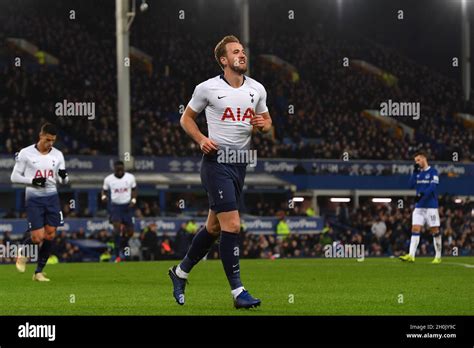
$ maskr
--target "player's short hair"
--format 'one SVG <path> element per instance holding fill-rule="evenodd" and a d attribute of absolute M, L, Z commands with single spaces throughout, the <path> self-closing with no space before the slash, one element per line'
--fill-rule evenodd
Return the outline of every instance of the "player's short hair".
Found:
<path fill-rule="evenodd" d="M 425 151 L 421 150 L 417 151 L 416 151 L 413 156 L 413 158 L 417 157 L 418 156 L 422 156 L 426 158 L 427 160 L 428 158 L 427 153 Z"/>
<path fill-rule="evenodd" d="M 57 135 L 57 129 L 56 125 L 50 123 L 46 123 L 42 125 L 41 128 L 40 132 L 43 134 Z"/>
<path fill-rule="evenodd" d="M 226 55 L 226 44 L 229 43 L 235 42 L 236 43 L 240 43 L 239 39 L 236 36 L 232 35 L 227 35 L 217 44 L 214 50 L 214 55 L 217 62 L 221 68 L 221 69 L 225 69 L 221 62 L 220 58 Z"/>
<path fill-rule="evenodd" d="M 118 160 L 114 162 L 114 166 L 121 166 L 119 165 L 124 166 L 124 162 L 120 160 Z"/>

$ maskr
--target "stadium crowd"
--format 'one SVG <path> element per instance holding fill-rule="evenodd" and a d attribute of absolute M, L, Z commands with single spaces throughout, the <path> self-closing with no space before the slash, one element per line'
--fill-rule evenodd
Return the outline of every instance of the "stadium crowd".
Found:
<path fill-rule="evenodd" d="M 255 136 L 253 142 L 261 157 L 322 158 L 339 159 L 345 151 L 354 159 L 408 159 L 412 148 L 422 145 L 432 159 L 451 160 L 454 152 L 458 152 L 460 161 L 473 161 L 474 136 L 453 114 L 457 112 L 474 112 L 473 102 L 464 103 L 459 84 L 446 78 L 393 50 L 348 33 L 337 35 L 329 28 L 321 27 L 317 31 L 295 36 L 288 34 L 273 35 L 264 28 L 256 34 L 251 46 L 252 75 L 268 89 L 268 103 L 274 122 L 274 137 Z M 23 69 L 7 64 L 1 64 L 0 73 L 5 83 L 0 86 L 0 153 L 14 153 L 34 139 L 39 125 L 46 117 L 58 123 L 62 130 L 59 147 L 66 154 L 116 154 L 117 137 L 115 68 L 113 16 L 105 16 L 106 7 L 90 11 L 93 2 L 76 3 L 79 13 L 89 13 L 76 22 L 64 17 L 64 5 L 56 2 L 48 10 L 49 19 L 39 5 L 29 6 L 20 16 L 14 14 L 18 6 L 8 5 L 1 15 L 2 40 L 9 36 L 25 38 L 60 59 L 59 65 L 50 67 L 38 65 Z M 133 145 L 135 155 L 172 156 L 199 155 L 199 149 L 192 143 L 179 126 L 180 111 L 190 98 L 195 85 L 219 72 L 210 51 L 218 37 L 200 38 L 177 31 L 150 37 L 149 32 L 164 33 L 163 22 L 146 17 L 135 23 L 130 42 L 153 57 L 153 71 L 144 71 L 134 65 L 131 73 Z M 377 121 L 361 116 L 363 109 L 380 109 L 380 102 L 389 100 L 420 101 L 422 117 L 418 120 L 402 117 L 397 119 L 416 130 L 414 138 L 405 135 L 400 137 Z M 96 117 L 93 121 L 83 117 L 56 117 L 54 104 L 63 101 L 94 101 Z M 399 82 L 390 85 L 373 75 L 342 64 L 342 57 L 364 60 L 396 76 Z M 299 78 L 294 80 L 261 58 L 260 54 L 273 54 L 296 66 Z M 199 59 L 187 52 L 200 52 L 207 47 L 209 52 Z M 199 117 L 200 129 L 206 129 L 205 117 Z M 14 55 L 9 51 L 2 51 L 11 62 Z"/>

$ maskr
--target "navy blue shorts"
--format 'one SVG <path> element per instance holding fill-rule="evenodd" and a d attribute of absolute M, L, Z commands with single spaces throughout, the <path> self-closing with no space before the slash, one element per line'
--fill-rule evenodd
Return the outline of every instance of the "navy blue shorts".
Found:
<path fill-rule="evenodd" d="M 113 204 L 112 202 L 110 210 L 110 220 L 112 223 L 115 222 L 119 222 L 127 226 L 134 225 L 134 219 L 133 208 L 130 207 L 129 204 Z"/>
<path fill-rule="evenodd" d="M 40 229 L 47 225 L 55 227 L 62 226 L 64 223 L 63 215 L 60 206 L 59 196 L 56 193 L 50 196 L 40 197 L 29 197 L 26 202 L 26 210 L 29 229 L 34 230 Z"/>
<path fill-rule="evenodd" d="M 241 194 L 243 189 L 246 172 L 246 165 L 238 165 L 222 163 L 207 159 L 204 155 L 201 164 L 201 181 L 207 193 L 209 202 L 209 208 L 217 213 L 238 210 L 240 201 Z"/>

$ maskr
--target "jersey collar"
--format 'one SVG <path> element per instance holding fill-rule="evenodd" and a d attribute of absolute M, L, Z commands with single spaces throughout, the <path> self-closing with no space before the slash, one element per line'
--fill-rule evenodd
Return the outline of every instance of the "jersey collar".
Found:
<path fill-rule="evenodd" d="M 226 79 L 224 75 L 225 74 L 220 74 L 219 77 L 220 75 L 220 79 L 221 79 L 227 83 L 228 85 L 232 87 L 228 81 Z M 241 87 L 245 82 L 246 78 L 244 74 L 243 76 L 243 81 Z"/>
<path fill-rule="evenodd" d="M 36 142 L 34 145 L 34 146 L 37 151 L 41 154 L 43 155 L 43 153 L 38 149 L 37 144 Z M 47 154 L 48 154 L 52 151 L 52 147 L 51 147 L 48 152 Z"/>
<path fill-rule="evenodd" d="M 427 171 L 432 167 L 428 166 L 427 168 L 422 171 Z"/>

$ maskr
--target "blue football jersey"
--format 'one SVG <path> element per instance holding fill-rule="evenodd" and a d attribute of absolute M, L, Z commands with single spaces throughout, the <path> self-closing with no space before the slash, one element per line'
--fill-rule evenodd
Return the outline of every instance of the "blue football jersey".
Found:
<path fill-rule="evenodd" d="M 438 208 L 438 203 L 437 186 L 439 183 L 439 178 L 438 173 L 436 169 L 430 166 L 428 166 L 425 170 L 421 170 L 417 173 L 413 173 L 410 178 L 410 188 L 416 188 L 416 193 L 418 194 L 423 193 L 423 197 L 416 204 L 415 208 Z"/>

